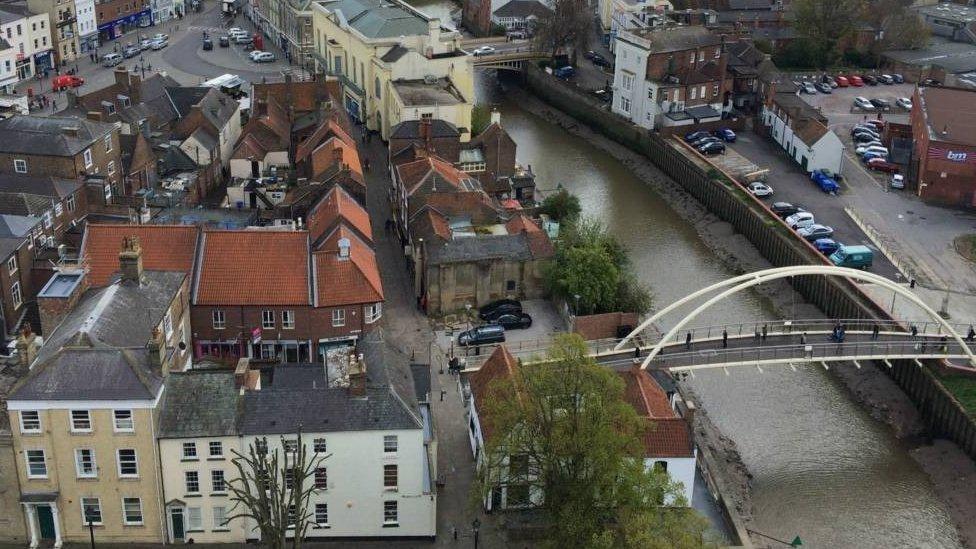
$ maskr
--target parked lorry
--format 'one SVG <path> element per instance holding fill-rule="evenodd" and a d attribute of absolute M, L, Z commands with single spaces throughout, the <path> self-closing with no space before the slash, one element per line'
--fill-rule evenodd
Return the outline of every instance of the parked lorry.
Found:
<path fill-rule="evenodd" d="M 833 174 L 825 170 L 816 170 L 811 173 L 811 178 L 820 188 L 820 189 L 826 193 L 836 194 L 839 189 L 839 185 L 837 183 Z"/>

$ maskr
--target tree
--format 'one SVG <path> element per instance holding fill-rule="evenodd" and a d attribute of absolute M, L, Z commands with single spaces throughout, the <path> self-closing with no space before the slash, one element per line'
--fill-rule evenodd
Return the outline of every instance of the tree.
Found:
<path fill-rule="evenodd" d="M 559 191 L 546 197 L 543 201 L 538 213 L 546 214 L 553 220 L 557 222 L 568 221 L 577 218 L 581 210 L 579 199 L 565 189 L 560 189 Z"/>
<path fill-rule="evenodd" d="M 711 547 L 701 519 L 690 509 L 665 507 L 662 502 L 673 501 L 679 508 L 685 504 L 678 486 L 661 469 L 644 467 L 642 437 L 648 425 L 624 399 L 624 383 L 612 370 L 597 364 L 587 353 L 586 345 L 577 334 L 559 336 L 543 361 L 521 365 L 509 379 L 500 379 L 489 387 L 484 416 L 491 418 L 493 433 L 487 444 L 479 485 L 481 498 L 487 498 L 499 483 L 533 495 L 532 502 L 541 506 L 546 547 L 622 547 L 629 548 L 664 547 L 684 549 Z"/>
<path fill-rule="evenodd" d="M 592 11 L 587 2 L 580 0 L 554 0 L 550 6 L 552 11 L 540 19 L 534 37 L 536 45 L 541 51 L 548 52 L 554 57 L 565 47 L 572 48 L 572 64 L 576 65 L 576 59 L 579 53 L 587 51 L 590 41 L 594 34 L 594 19 Z"/>
<path fill-rule="evenodd" d="M 239 518 L 249 518 L 255 521 L 260 532 L 262 543 L 271 549 L 283 549 L 287 542 L 286 534 L 289 530 L 293 533 L 291 548 L 299 549 L 310 525 L 314 524 L 314 510 L 309 510 L 309 499 L 314 490 L 314 476 L 316 470 L 328 456 L 313 452 L 310 456 L 299 429 L 294 440 L 288 441 L 281 436 L 281 448 L 294 445 L 294 451 L 284 451 L 280 456 L 277 448 L 269 453 L 267 437 L 263 437 L 250 444 L 246 455 L 234 450 L 232 462 L 238 472 L 237 477 L 227 482 L 230 499 L 234 504 L 227 522 Z"/>
<path fill-rule="evenodd" d="M 875 53 L 890 49 L 914 49 L 927 46 L 930 35 L 930 29 L 912 8 L 912 0 L 873 0 L 866 11 L 865 20 L 875 28 L 879 30 L 878 37 L 878 42 L 874 45 Z"/>
<path fill-rule="evenodd" d="M 795 0 L 792 5 L 795 17 L 794 27 L 800 32 L 802 37 L 809 39 L 805 46 L 818 62 L 819 67 L 824 68 L 832 62 L 838 42 L 852 33 L 861 18 L 864 7 L 863 0 Z"/>

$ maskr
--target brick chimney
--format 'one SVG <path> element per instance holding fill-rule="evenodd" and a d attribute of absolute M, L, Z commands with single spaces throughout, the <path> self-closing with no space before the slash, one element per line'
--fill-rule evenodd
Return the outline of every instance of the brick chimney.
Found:
<path fill-rule="evenodd" d="M 122 249 L 119 255 L 120 270 L 122 274 L 122 281 L 140 283 L 142 279 L 143 269 L 141 246 L 137 237 L 123 237 Z"/>
<path fill-rule="evenodd" d="M 153 328 L 150 338 L 147 344 L 150 366 L 154 369 L 158 369 L 164 374 L 169 373 L 163 369 L 163 360 L 165 352 L 165 344 L 164 337 L 158 328 Z"/>
<path fill-rule="evenodd" d="M 428 118 L 423 118 L 420 120 L 419 131 L 419 136 L 423 143 L 425 150 L 430 150 L 431 144 L 431 120 Z"/>
<path fill-rule="evenodd" d="M 55 272 L 38 294 L 37 298 L 42 334 L 48 337 L 60 323 L 63 318 L 73 309 L 81 297 L 88 288 L 88 280 L 82 270 L 73 270 L 63 269 Z"/>
<path fill-rule="evenodd" d="M 19 365 L 28 368 L 36 357 L 38 349 L 37 337 L 33 332 L 29 322 L 24 325 L 16 341 L 16 348 L 18 355 L 18 361 Z"/>

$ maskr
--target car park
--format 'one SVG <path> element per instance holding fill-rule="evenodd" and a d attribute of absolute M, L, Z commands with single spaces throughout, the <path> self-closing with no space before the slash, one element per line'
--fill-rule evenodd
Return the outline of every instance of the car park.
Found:
<path fill-rule="evenodd" d="M 76 88 L 82 86 L 85 82 L 82 77 L 74 75 L 57 75 L 52 80 L 52 87 L 53 91 L 60 91 L 69 88 Z"/>
<path fill-rule="evenodd" d="M 761 182 L 755 182 L 748 184 L 747 189 L 750 193 L 759 198 L 769 197 L 773 195 L 773 189 L 767 185 Z"/>
<path fill-rule="evenodd" d="M 830 238 L 819 238 L 813 242 L 814 247 L 820 252 L 825 255 L 828 256 L 835 252 L 841 245 L 841 244 Z"/>
<path fill-rule="evenodd" d="M 122 54 L 124 58 L 128 59 L 136 56 L 140 54 L 142 50 L 140 47 L 133 44 L 129 44 L 123 51 Z"/>
<path fill-rule="evenodd" d="M 854 87 L 862 87 L 864 84 L 864 82 L 860 76 L 856 75 L 852 75 L 849 79 L 850 85 Z"/>
<path fill-rule="evenodd" d="M 496 52 L 496 48 L 490 45 L 486 45 L 477 48 L 473 50 L 473 55 L 478 56 L 489 55 Z"/>
<path fill-rule="evenodd" d="M 532 317 L 526 313 L 522 313 L 518 314 L 503 314 L 494 318 L 493 323 L 502 326 L 505 330 L 518 329 L 525 329 L 531 327 L 532 323 Z"/>
<path fill-rule="evenodd" d="M 103 56 L 101 62 L 102 66 L 108 68 L 113 67 L 123 62 L 124 58 L 120 54 L 116 53 L 108 53 Z"/>
<path fill-rule="evenodd" d="M 495 324 L 487 324 L 489 325 L 480 326 L 463 332 L 458 336 L 457 343 L 462 346 L 478 345 L 494 343 L 501 343 L 505 341 L 505 331 L 502 326 Z"/>
<path fill-rule="evenodd" d="M 894 189 L 904 189 L 905 187 L 904 176 L 900 174 L 893 174 L 890 180 L 890 187 Z"/>
<path fill-rule="evenodd" d="M 736 135 L 734 131 L 729 128 L 721 128 L 714 131 L 714 135 L 719 138 L 728 143 L 734 143 L 736 140 Z"/>
<path fill-rule="evenodd" d="M 880 141 L 880 137 L 878 135 L 864 132 L 860 132 L 855 134 L 852 138 L 857 146 L 861 146 L 861 144 L 867 143 L 875 141 Z"/>
<path fill-rule="evenodd" d="M 883 74 L 878 77 L 878 81 L 883 84 L 888 85 L 893 85 L 895 82 L 894 78 L 890 75 L 886 74 Z"/>
<path fill-rule="evenodd" d="M 770 210 L 775 214 L 782 219 L 784 219 L 796 213 L 806 211 L 801 206 L 792 204 L 787 202 L 775 202 L 770 206 Z"/>
<path fill-rule="evenodd" d="M 696 131 L 686 134 L 684 138 L 685 141 L 690 143 L 711 135 L 706 131 Z"/>
<path fill-rule="evenodd" d="M 704 155 L 707 155 L 723 153 L 725 152 L 726 148 L 724 144 L 720 142 L 710 142 L 697 148 L 698 152 Z"/>
<path fill-rule="evenodd" d="M 873 105 L 871 101 L 864 97 L 859 96 L 854 98 L 853 103 L 854 106 L 863 110 L 871 111 L 875 110 L 875 106 Z"/>
<path fill-rule="evenodd" d="M 836 82 L 838 87 L 843 88 L 845 88 L 849 86 L 849 82 L 847 78 L 843 76 L 839 76 L 835 78 L 835 82 Z"/>
<path fill-rule="evenodd" d="M 521 314 L 522 310 L 522 305 L 520 301 L 512 299 L 499 299 L 482 306 L 478 311 L 478 317 L 482 320 L 489 320 L 495 316 L 502 314 Z"/>
<path fill-rule="evenodd" d="M 815 85 L 816 89 L 822 93 L 826 94 L 830 94 L 832 93 L 832 89 L 830 85 L 822 82 Z"/>
<path fill-rule="evenodd" d="M 880 98 L 873 98 L 869 100 L 873 106 L 878 110 L 885 111 L 890 110 L 891 104 L 887 100 Z"/>
<path fill-rule="evenodd" d="M 202 47 L 203 51 L 208 51 L 213 50 L 214 47 L 213 42 L 211 39 L 208 38 L 203 40 Z"/>
<path fill-rule="evenodd" d="M 831 227 L 819 224 L 813 224 L 806 227 L 802 227 L 797 229 L 798 234 L 805 239 L 812 242 L 822 238 L 828 238 L 833 235 L 833 230 Z"/>
<path fill-rule="evenodd" d="M 261 52 L 257 55 L 251 58 L 254 62 L 259 63 L 273 62 L 275 60 L 275 56 L 272 52 L 268 52 L 264 51 L 266 52 Z"/>
<path fill-rule="evenodd" d="M 896 100 L 896 105 L 901 108 L 907 110 L 912 110 L 912 102 L 909 98 L 905 97 L 901 97 Z"/>
<path fill-rule="evenodd" d="M 841 245 L 829 258 L 836 266 L 852 268 L 858 268 L 865 269 L 870 268 L 873 262 L 873 251 L 866 246 L 847 246 Z"/>
<path fill-rule="evenodd" d="M 218 41 L 220 47 L 229 47 L 230 43 L 230 39 L 229 36 L 223 35 L 224 36 L 220 36 Z"/>
<path fill-rule="evenodd" d="M 876 139 L 880 140 L 880 134 L 875 128 L 869 127 L 857 127 L 852 130 L 851 134 L 853 138 L 861 140 L 862 136 L 867 136 Z"/>
<path fill-rule="evenodd" d="M 795 229 L 810 226 L 816 223 L 814 216 L 811 212 L 802 211 L 794 214 L 786 218 L 785 221 L 791 228 Z"/>

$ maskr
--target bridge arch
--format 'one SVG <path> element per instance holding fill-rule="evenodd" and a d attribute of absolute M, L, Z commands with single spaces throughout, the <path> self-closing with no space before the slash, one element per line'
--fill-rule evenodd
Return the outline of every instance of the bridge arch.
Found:
<path fill-rule="evenodd" d="M 711 298 L 688 314 L 667 332 L 653 348 L 646 359 L 642 362 L 641 367 L 645 369 L 660 352 L 666 343 L 700 314 L 715 304 L 738 292 L 769 281 L 795 276 L 810 275 L 837 276 L 876 283 L 904 297 L 919 307 L 942 327 L 944 331 L 956 340 L 969 358 L 971 364 L 976 365 L 976 357 L 960 334 L 942 317 L 913 293 L 884 277 L 873 273 L 848 268 L 820 265 L 808 265 L 778 268 L 760 271 L 718 283 L 693 294 L 699 296 L 710 291 L 736 284 Z M 629 339 L 634 333 L 633 331 L 625 340 Z"/>

